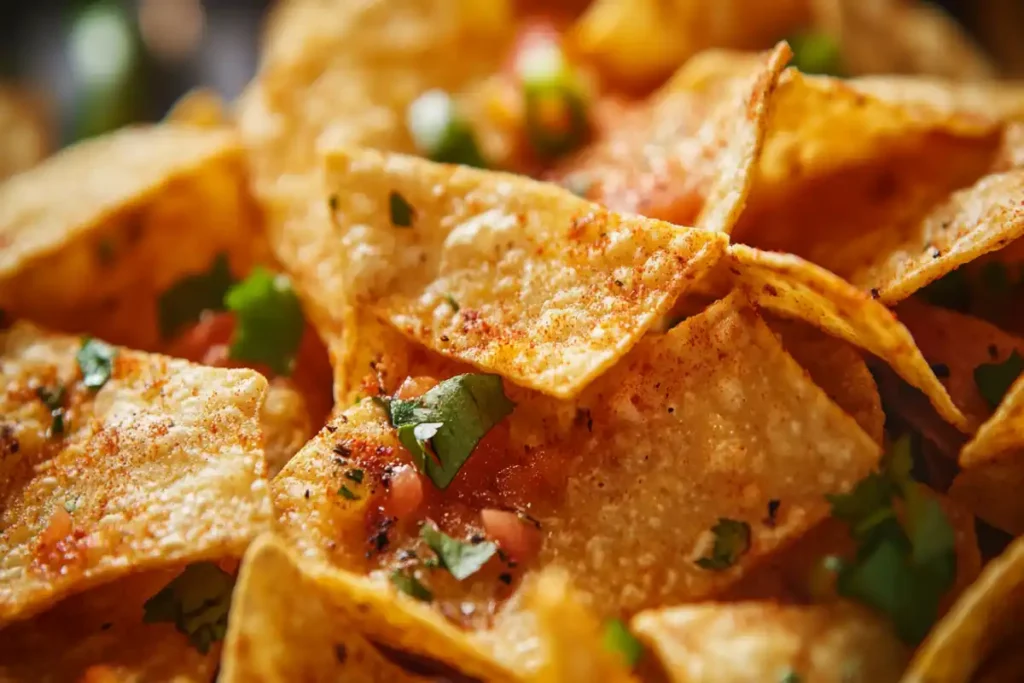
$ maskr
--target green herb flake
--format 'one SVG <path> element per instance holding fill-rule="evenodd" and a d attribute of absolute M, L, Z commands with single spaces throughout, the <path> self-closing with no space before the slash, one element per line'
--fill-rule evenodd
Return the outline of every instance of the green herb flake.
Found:
<path fill-rule="evenodd" d="M 410 453 L 418 469 L 427 475 L 438 488 L 447 488 L 486 433 L 511 412 L 515 405 L 504 393 L 501 377 L 493 374 L 462 374 L 443 381 L 420 397 L 411 400 L 395 399 L 386 402 L 390 422 L 398 431 L 399 440 Z"/>
<path fill-rule="evenodd" d="M 414 209 L 402 195 L 396 191 L 391 191 L 389 195 L 389 206 L 390 220 L 393 226 L 406 228 L 412 227 L 414 216 Z"/>
<path fill-rule="evenodd" d="M 516 64 L 516 71 L 521 81 L 524 100 L 524 125 L 531 147 L 542 158 L 552 159 L 572 151 L 582 145 L 590 135 L 589 107 L 579 74 L 573 69 L 559 46 L 553 42 L 545 42 L 536 45 L 520 54 Z"/>
<path fill-rule="evenodd" d="M 791 669 L 790 669 L 783 672 L 780 676 L 778 680 L 779 683 L 801 683 L 802 679 L 800 675 Z"/>
<path fill-rule="evenodd" d="M 452 309 L 454 313 L 458 313 L 460 310 L 460 306 L 457 301 L 452 294 L 449 293 L 444 296 L 446 301 Z"/>
<path fill-rule="evenodd" d="M 417 149 L 423 155 L 435 162 L 465 165 L 480 168 L 487 168 L 487 163 L 482 154 L 474 132 L 468 122 L 462 117 L 450 95 L 442 90 L 434 89 L 423 94 L 412 103 L 407 112 L 407 126 Z"/>
<path fill-rule="evenodd" d="M 433 595 L 431 591 L 419 581 L 416 577 L 411 574 L 401 570 L 395 570 L 390 576 L 391 583 L 401 592 L 417 600 L 425 602 L 429 602 L 433 600 Z"/>
<path fill-rule="evenodd" d="M 926 635 L 937 617 L 940 601 L 955 581 L 956 561 L 954 532 L 937 500 L 926 493 L 924 487 L 911 479 L 912 456 L 911 439 L 906 436 L 894 442 L 884 459 L 881 471 L 867 476 L 850 493 L 831 497 L 833 516 L 849 524 L 858 548 L 855 558 L 835 563 L 837 589 L 840 595 L 859 601 L 884 613 L 892 620 L 898 634 L 908 643 L 916 644 Z M 902 524 L 894 506 L 897 499 L 904 500 L 905 520 Z"/>
<path fill-rule="evenodd" d="M 712 529 L 714 540 L 711 555 L 699 558 L 695 563 L 701 568 L 710 570 L 719 571 L 727 569 L 735 564 L 750 548 L 751 537 L 749 523 L 721 517 Z"/>
<path fill-rule="evenodd" d="M 245 280 L 230 288 L 223 300 L 227 308 L 236 313 L 237 322 L 229 353 L 231 358 L 239 361 L 263 364 L 276 374 L 286 376 L 291 374 L 304 331 L 305 321 L 299 300 L 287 276 L 273 273 L 261 267 L 256 267 Z"/>
<path fill-rule="evenodd" d="M 233 283 L 227 256 L 220 253 L 214 260 L 207 272 L 191 275 L 181 279 L 162 294 L 158 301 L 158 320 L 161 337 L 165 340 L 171 339 L 189 325 L 198 321 L 202 313 L 208 310 L 223 310 L 225 296 Z"/>
<path fill-rule="evenodd" d="M 94 391 L 98 391 L 111 378 L 113 371 L 113 364 L 117 354 L 116 348 L 97 339 L 91 338 L 84 338 L 81 346 L 76 355 L 77 364 L 82 374 L 84 386 Z"/>
<path fill-rule="evenodd" d="M 364 477 L 364 470 L 357 468 L 347 470 L 344 476 L 348 479 L 357 483 L 362 484 Z"/>
<path fill-rule="evenodd" d="M 458 580 L 463 580 L 480 570 L 489 559 L 496 554 L 497 546 L 493 542 L 465 543 L 442 533 L 432 522 L 428 521 L 421 526 L 420 537 L 437 556 L 441 567 L 445 568 Z"/>
<path fill-rule="evenodd" d="M 639 641 L 629 630 L 625 623 L 618 619 L 611 619 L 604 624 L 603 643 L 606 650 L 620 654 L 629 668 L 635 667 L 639 662 L 643 654 L 643 646 Z"/>
<path fill-rule="evenodd" d="M 222 640 L 226 631 L 232 591 L 235 579 L 212 562 L 198 562 L 190 565 L 164 588 L 145 603 L 143 621 L 147 623 L 169 622 L 174 624 L 178 631 L 186 635 L 194 647 L 202 654 L 208 653 L 213 643 Z"/>
<path fill-rule="evenodd" d="M 975 368 L 974 373 L 975 384 L 983 397 L 992 409 L 997 408 L 1012 385 L 1024 370 L 1024 359 L 1015 349 L 1006 360 L 1000 363 L 984 363 Z"/>
<path fill-rule="evenodd" d="M 793 57 L 790 64 L 806 74 L 812 74 L 838 76 L 843 75 L 840 45 L 830 36 L 821 32 L 808 32 L 793 36 L 787 39 L 793 51 Z"/>
<path fill-rule="evenodd" d="M 341 496 L 348 500 L 359 500 L 359 496 L 357 495 L 351 490 L 346 485 L 342 484 L 338 492 Z"/>

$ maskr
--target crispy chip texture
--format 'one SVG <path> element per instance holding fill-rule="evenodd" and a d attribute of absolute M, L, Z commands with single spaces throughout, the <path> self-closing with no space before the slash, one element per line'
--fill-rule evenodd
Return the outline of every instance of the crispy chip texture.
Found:
<path fill-rule="evenodd" d="M 326 158 L 335 227 L 325 232 L 322 222 L 307 223 L 305 233 L 284 236 L 292 247 L 279 252 L 294 271 L 316 272 L 325 283 L 312 294 L 323 298 L 347 295 L 370 308 L 409 337 L 438 352 L 554 396 L 571 397 L 628 350 L 686 288 L 716 263 L 725 250 L 725 236 L 681 228 L 655 220 L 611 213 L 560 188 L 519 177 L 427 162 L 410 157 L 351 150 L 333 152 Z M 394 215 L 396 201 L 409 208 L 408 225 Z M 338 263 L 341 272 L 330 272 L 318 255 L 330 252 L 335 255 L 327 264 Z"/>
<path fill-rule="evenodd" d="M 591 595 L 598 616 L 624 615 L 671 600 L 693 600 L 719 592 L 779 545 L 802 532 L 826 513 L 825 493 L 844 490 L 875 467 L 881 449 L 813 383 L 740 296 L 734 295 L 661 335 L 651 334 L 573 402 L 558 401 L 521 389 L 510 394 L 518 404 L 508 423 L 507 458 L 528 459 L 518 466 L 555 468 L 529 491 L 523 503 L 540 523 L 543 542 L 539 558 L 526 569 L 561 564 L 578 587 Z M 271 485 L 283 535 L 306 554 L 321 556 L 358 573 L 370 572 L 416 539 L 396 526 L 384 556 L 374 550 L 364 517 L 374 504 L 383 458 L 404 452 L 381 410 L 365 400 L 333 422 L 287 465 Z M 477 604 L 472 621 L 478 625 L 508 593 L 495 593 L 496 577 L 486 571 L 463 582 L 435 585 L 435 603 L 443 613 L 456 615 L 470 603 Z M 723 517 L 750 525 L 751 548 L 732 566 L 713 572 L 694 563 L 711 549 L 712 528 Z M 348 467 L 361 467 L 367 472 L 353 499 L 338 494 Z M 769 500 L 783 500 L 782 511 L 773 525 L 764 525 Z M 526 446 L 544 460 L 529 461 Z"/>
<path fill-rule="evenodd" d="M 32 95 L 12 86 L 0 84 L 0 180 L 31 167 L 43 159 L 50 150 L 52 142 L 51 138 L 50 123 L 44 107 Z"/>
<path fill-rule="evenodd" d="M 218 92 L 209 88 L 196 88 L 188 92 L 176 101 L 167 115 L 166 119 L 173 122 L 205 128 L 218 128 L 232 125 L 227 104 Z"/>
<path fill-rule="evenodd" d="M 967 420 L 953 402 L 922 356 L 909 332 L 888 309 L 833 274 L 791 255 L 764 252 L 741 245 L 732 245 L 729 250 L 734 262 L 732 268 L 738 282 L 757 304 L 777 314 L 803 320 L 868 351 L 889 363 L 896 372 L 912 385 L 922 390 L 945 419 L 962 430 L 967 429 Z"/>
<path fill-rule="evenodd" d="M 773 89 L 791 53 L 785 44 L 780 44 L 772 53 L 752 61 L 749 55 L 713 52 L 699 57 L 679 71 L 674 78 L 652 97 L 629 112 L 596 141 L 559 166 L 553 174 L 563 182 L 581 177 L 587 185 L 587 197 L 613 210 L 641 214 L 684 225 L 729 232 L 742 210 L 763 142 Z M 728 73 L 721 79 L 710 80 L 703 77 L 710 70 Z"/>
<path fill-rule="evenodd" d="M 258 226 L 248 195 L 241 151 L 233 132 L 167 124 L 129 128 L 72 146 L 0 187 L 0 306 L 10 313 L 35 320 L 57 329 L 89 332 L 137 348 L 157 348 L 160 342 L 156 303 L 158 295 L 187 274 L 205 272 L 216 254 L 227 251 L 239 272 L 259 248 L 253 232 Z"/>
<path fill-rule="evenodd" d="M 987 565 L 978 580 L 968 588 L 950 611 L 933 630 L 917 651 L 902 683 L 966 683 L 988 655 L 996 650 L 1005 637 L 1024 620 L 1024 539 L 1016 539 L 1003 554 Z"/>
<path fill-rule="evenodd" d="M 770 603 L 699 604 L 641 612 L 632 621 L 632 628 L 660 657 L 671 681 L 678 683 L 711 680 L 722 683 L 743 683 L 756 680 L 775 681 L 801 680 L 828 683 L 896 683 L 909 658 L 909 652 L 884 619 L 861 607 L 842 603 L 814 606 L 782 606 Z"/>
<path fill-rule="evenodd" d="M 262 536 L 250 546 L 243 561 L 234 597 L 219 680 L 226 683 L 266 681 L 352 681 L 360 683 L 384 683 L 428 680 L 410 674 L 386 659 L 360 632 L 361 624 L 348 613 L 333 606 L 322 585 L 306 572 L 280 541 L 272 536 Z"/>
<path fill-rule="evenodd" d="M 214 647 L 204 656 L 170 623 L 145 623 L 143 604 L 174 578 L 178 571 L 171 569 L 135 574 L 68 598 L 46 613 L 4 629 L 0 644 L 0 681 L 7 683 L 59 683 L 66 681 L 117 683 L 142 683 L 146 681 L 173 681 L 177 683 L 208 683 L 214 679 L 221 647 Z"/>
<path fill-rule="evenodd" d="M 0 623 L 31 616 L 66 595 L 142 570 L 188 561 L 240 554 L 254 535 L 268 524 L 270 515 L 258 417 L 266 381 L 253 371 L 216 369 L 121 349 L 113 361 L 110 379 L 95 393 L 84 386 L 75 359 L 80 340 L 45 334 L 26 324 L 18 324 L 0 336 L 0 375 L 4 389 L 0 402 L 0 454 Z M 51 410 L 37 394 L 65 387 L 63 434 L 55 434 Z"/>
<path fill-rule="evenodd" d="M 961 82 L 936 78 L 885 75 L 862 77 L 852 80 L 851 85 L 856 89 L 890 102 L 898 102 L 910 105 L 924 105 L 933 109 L 954 113 L 976 114 L 1008 121 L 1024 121 L 1024 86 L 1019 82 Z"/>

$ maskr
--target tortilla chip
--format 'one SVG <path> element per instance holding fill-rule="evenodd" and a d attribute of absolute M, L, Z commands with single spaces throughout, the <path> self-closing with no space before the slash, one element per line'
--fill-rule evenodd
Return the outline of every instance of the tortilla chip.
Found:
<path fill-rule="evenodd" d="M 55 683 L 63 681 L 140 683 L 144 681 L 174 681 L 178 683 L 208 683 L 215 678 L 221 646 L 216 645 L 205 655 L 201 654 L 172 623 L 144 623 L 144 603 L 168 584 L 178 572 L 177 568 L 131 575 L 64 600 L 48 612 L 4 629 L 0 644 L 0 680 L 7 682 Z"/>
<path fill-rule="evenodd" d="M 385 0 L 355 3 L 347 0 L 299 0 L 282 4 L 272 16 L 266 37 L 259 74 L 238 103 L 239 128 L 252 154 L 257 194 L 268 200 L 280 174 L 300 173 L 316 167 L 316 141 L 324 132 L 337 143 L 413 153 L 413 142 L 405 124 L 406 109 L 415 98 L 434 87 L 456 93 L 500 69 L 516 27 L 506 0 L 481 3 L 476 0 Z"/>
<path fill-rule="evenodd" d="M 589 186 L 585 196 L 615 211 L 641 214 L 683 225 L 690 225 L 729 233 L 744 205 L 764 138 L 772 92 L 791 52 L 783 42 L 770 53 L 755 59 L 743 54 L 717 53 L 702 55 L 683 68 L 665 87 L 614 123 L 604 136 L 558 166 L 553 175 L 564 183 L 570 178 L 584 178 Z M 725 64 L 713 67 L 730 74 L 709 84 L 704 76 L 715 60 Z"/>
<path fill-rule="evenodd" d="M 513 176 L 366 150 L 338 150 L 327 155 L 327 178 L 336 226 L 325 231 L 321 222 L 306 223 L 303 232 L 282 238 L 297 246 L 279 254 L 291 270 L 315 274 L 323 283 L 312 294 L 344 305 L 346 298 L 363 304 L 411 338 L 440 353 L 553 396 L 570 398 L 629 350 L 680 294 L 712 267 L 724 253 L 727 240 L 719 234 L 681 228 L 660 221 L 610 213 L 554 185 Z M 393 217 L 396 200 L 409 208 L 408 222 Z M 318 255 L 331 253 L 339 270 L 332 273 Z"/>
<path fill-rule="evenodd" d="M 814 606 L 782 606 L 769 603 L 740 603 L 736 604 L 709 604 L 667 608 L 639 613 L 632 621 L 632 628 L 660 657 L 671 681 L 678 683 L 711 680 L 721 683 L 746 683 L 750 681 L 802 680 L 835 683 L 896 683 L 911 655 L 886 621 L 865 608 L 843 603 Z"/>
<path fill-rule="evenodd" d="M 1005 636 L 1024 621 L 1024 539 L 1016 539 L 1005 552 L 986 566 L 978 580 L 967 589 L 951 610 L 934 629 L 917 651 L 902 683 L 967 683 L 979 666 L 989 654 L 996 650 Z"/>
<path fill-rule="evenodd" d="M 411 674 L 386 659 L 360 632 L 360 622 L 351 618 L 351 614 L 334 606 L 322 585 L 309 575 L 279 540 L 271 536 L 262 536 L 250 546 L 243 561 L 233 601 L 219 680 L 225 683 L 260 681 L 348 681 L 385 683 L 428 680 Z"/>
<path fill-rule="evenodd" d="M 241 151 L 232 132 L 166 124 L 131 128 L 77 144 L 0 186 L 0 307 L 13 315 L 35 320 L 57 329 L 76 332 L 85 331 L 137 348 L 156 348 L 160 343 L 156 304 L 157 296 L 188 273 L 205 272 L 217 253 L 228 252 L 238 272 L 254 257 L 256 220 L 248 195 Z"/>
<path fill-rule="evenodd" d="M 989 82 L 961 82 L 936 78 L 885 75 L 862 77 L 850 81 L 851 86 L 860 91 L 890 102 L 896 102 L 906 105 L 920 105 L 950 113 L 973 114 L 996 118 L 1002 121 L 1024 121 L 1024 83 L 1011 81 Z"/>
<path fill-rule="evenodd" d="M 231 125 L 230 117 L 227 104 L 218 92 L 209 88 L 196 88 L 188 92 L 176 101 L 166 116 L 166 120 L 171 122 L 195 126 L 203 128 L 218 128 Z"/>
<path fill-rule="evenodd" d="M 1010 388 L 989 420 L 982 424 L 975 436 L 964 448 L 960 456 L 961 466 L 970 467 L 1000 460 L 1017 459 L 1020 467 L 1024 468 L 1024 409 L 1024 380 L 1018 378 Z M 1024 348 L 1024 340 L 1017 340 L 1018 349 Z"/>
<path fill-rule="evenodd" d="M 0 180 L 31 167 L 43 159 L 50 150 L 53 143 L 50 118 L 43 103 L 30 94 L 10 85 L 0 84 Z"/>
<path fill-rule="evenodd" d="M 780 315 L 803 320 L 874 354 L 889 364 L 903 379 L 926 394 L 941 416 L 962 431 L 967 430 L 967 419 L 954 404 L 916 346 L 909 332 L 886 307 L 831 273 L 792 255 L 764 252 L 741 245 L 734 245 L 729 248 L 734 264 L 731 268 L 739 286 L 743 287 L 758 305 Z"/>
<path fill-rule="evenodd" d="M 707 48 L 763 49 L 808 21 L 809 9 L 806 2 L 782 0 L 768 4 L 754 0 L 721 0 L 712 4 L 696 0 L 672 0 L 665 2 L 650 0 L 599 0 L 591 5 L 569 34 L 574 48 L 606 72 L 633 88 L 652 84 L 665 77 L 694 55 Z"/>
<path fill-rule="evenodd" d="M 854 418 L 862 429 L 879 444 L 883 443 L 885 415 L 882 410 L 879 392 L 871 373 L 859 352 L 852 345 L 828 335 L 806 323 L 782 318 L 768 317 L 767 323 L 780 339 L 784 347 L 809 374 L 812 380 L 840 407 Z"/>
<path fill-rule="evenodd" d="M 1024 487 L 1024 466 L 1019 451 L 1014 457 L 985 463 L 963 469 L 955 476 L 948 494 L 982 519 L 993 526 L 1015 535 L 1024 534 L 1024 506 L 1019 498 Z"/>
<path fill-rule="evenodd" d="M 74 356 L 82 344 L 79 339 L 47 335 L 22 322 L 0 335 L 1 414 L 5 417 L 0 434 L 0 565 L 0 624 L 30 616 L 67 595 L 145 569 L 239 554 L 270 518 L 258 416 L 267 381 L 253 371 L 216 369 L 123 349 L 118 350 L 111 377 L 97 393 L 85 388 Z M 63 436 L 47 436 L 55 419 L 36 392 L 61 386 L 67 389 Z"/>
<path fill-rule="evenodd" d="M 263 444 L 268 476 L 271 478 L 276 475 L 292 456 L 297 453 L 315 432 L 305 398 L 291 382 L 281 378 L 275 378 L 269 383 L 264 402 L 260 412 L 260 420 L 264 438 Z"/>
<path fill-rule="evenodd" d="M 598 617 L 624 615 L 671 601 L 699 599 L 723 590 L 752 566 L 823 517 L 827 513 L 826 493 L 844 490 L 876 466 L 881 449 L 813 383 L 741 297 L 734 295 L 661 335 L 648 335 L 631 353 L 572 402 L 559 401 L 505 385 L 517 407 L 507 422 L 508 448 L 472 457 L 467 468 L 487 468 L 501 461 L 505 477 L 532 476 L 521 501 L 514 491 L 487 493 L 478 487 L 495 478 L 482 471 L 458 477 L 447 494 L 450 501 L 463 496 L 513 496 L 490 504 L 528 510 L 540 523 L 543 542 L 538 559 L 522 566 L 527 573 L 554 564 L 562 565 L 579 588 L 592 596 Z M 325 557 L 335 565 L 384 581 L 381 565 L 416 544 L 415 529 L 386 526 L 384 552 L 375 526 L 365 519 L 386 494 L 381 474 L 407 457 L 381 409 L 365 400 L 334 420 L 285 467 L 272 486 L 281 532 L 306 555 Z M 435 572 L 430 578 L 438 611 L 484 629 L 495 606 L 510 597 L 495 566 L 459 583 Z M 696 565 L 713 539 L 712 529 L 723 517 L 750 525 L 751 549 L 729 568 L 714 572 Z M 366 472 L 352 499 L 338 494 L 351 466 Z M 764 524 L 769 500 L 782 500 L 782 508 L 773 526 Z"/>

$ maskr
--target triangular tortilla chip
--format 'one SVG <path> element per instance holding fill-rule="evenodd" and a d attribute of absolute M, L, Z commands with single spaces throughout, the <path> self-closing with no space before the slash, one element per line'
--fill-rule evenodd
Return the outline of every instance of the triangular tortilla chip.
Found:
<path fill-rule="evenodd" d="M 579 588 L 592 595 L 598 616 L 622 615 L 669 600 L 691 600 L 714 594 L 738 579 L 748 569 L 826 514 L 824 494 L 845 489 L 875 467 L 881 449 L 812 382 L 740 296 L 734 295 L 661 335 L 649 335 L 631 353 L 572 402 L 562 402 L 506 386 L 517 406 L 504 428 L 507 445 L 474 455 L 447 492 L 438 494 L 434 514 L 443 519 L 446 504 L 456 505 L 474 529 L 476 509 L 496 505 L 527 510 L 539 522 L 542 541 L 539 557 L 512 573 L 561 564 Z M 369 520 L 388 495 L 384 483 L 407 457 L 380 408 L 367 399 L 338 417 L 294 458 L 272 484 L 281 533 L 305 554 L 325 557 L 337 565 L 382 581 L 398 553 L 418 548 L 415 524 Z M 440 611 L 479 628 L 511 593 L 496 565 L 458 584 L 438 571 L 429 575 Z M 716 524 L 725 518 L 750 530 L 750 548 L 731 565 L 710 570 L 695 563 L 710 550 Z M 778 517 L 770 526 L 764 523 L 770 500 L 782 501 Z M 497 478 L 486 471 L 500 463 L 504 474 Z M 359 485 L 346 473 L 359 468 Z"/>
<path fill-rule="evenodd" d="M 45 334 L 26 324 L 19 324 L 0 335 L 0 414 L 4 415 L 0 439 L 0 624 L 30 616 L 69 594 L 137 572 L 192 561 L 238 555 L 271 518 L 258 416 L 267 381 L 254 371 L 215 369 L 117 348 L 108 379 L 97 392 L 86 387 L 75 358 L 83 344 L 79 339 Z M 60 426 L 50 411 L 64 409 Z"/>
<path fill-rule="evenodd" d="M 327 156 L 327 179 L 333 210 L 334 227 L 315 221 L 304 225 L 302 232 L 281 237 L 297 247 L 279 252 L 289 268 L 317 278 L 322 284 L 309 293 L 337 308 L 350 299 L 366 306 L 409 337 L 442 354 L 556 397 L 571 397 L 628 351 L 679 295 L 717 262 L 727 246 L 724 235 L 679 227 L 651 219 L 611 213 L 556 186 L 519 177 L 364 150 L 336 151 Z M 395 216 L 399 208 L 409 216 Z M 320 254 L 331 254 L 325 264 Z"/>
<path fill-rule="evenodd" d="M 723 53 L 704 55 L 691 66 L 683 67 L 672 80 L 648 100 L 628 113 L 602 137 L 559 166 L 552 175 L 565 181 L 572 176 L 587 185 L 585 196 L 614 210 L 645 215 L 683 225 L 695 225 L 705 229 L 729 232 L 743 207 L 761 149 L 773 90 L 791 51 L 783 42 L 770 53 L 753 61 L 746 55 Z M 698 76 L 707 68 L 704 63 L 716 57 L 735 66 L 726 77 L 707 84 Z"/>
<path fill-rule="evenodd" d="M 144 603 L 166 586 L 179 572 L 175 569 L 134 574 L 68 598 L 47 612 L 4 629 L 0 644 L 0 680 L 8 682 L 58 683 L 62 681 L 107 682 L 174 681 L 178 683 L 207 683 L 213 680 L 219 660 L 220 646 L 216 645 L 204 656 L 170 623 L 148 623 L 144 621 Z"/>
<path fill-rule="evenodd" d="M 819 681 L 833 683 L 897 683 L 911 653 L 883 618 L 864 608 L 845 603 L 811 606 L 788 606 L 752 602 L 731 604 L 709 604 L 666 608 L 639 613 L 631 622 L 632 628 L 656 652 L 673 683 L 713 680 L 719 683 L 745 683 L 749 681 Z"/>
<path fill-rule="evenodd" d="M 333 606 L 322 585 L 309 575 L 281 542 L 272 536 L 260 536 L 248 550 L 242 564 L 233 600 L 219 681 L 225 683 L 293 681 L 351 681 L 361 683 L 399 683 L 428 680 L 410 674 L 384 657 L 360 632 L 361 622 L 352 619 L 352 615 Z"/>
<path fill-rule="evenodd" d="M 953 402 L 922 356 L 909 332 L 886 307 L 833 274 L 795 256 L 761 251 L 742 245 L 732 245 L 729 250 L 734 263 L 730 267 L 739 286 L 743 287 L 757 304 L 777 314 L 803 320 L 874 354 L 886 362 L 905 380 L 925 393 L 942 417 L 963 431 L 967 430 L 967 420 Z"/>
<path fill-rule="evenodd" d="M 1017 539 L 1001 555 L 988 564 L 977 581 L 971 585 L 918 649 L 902 683 L 967 683 L 988 654 L 996 650 L 1007 634 L 1024 621 L 1024 539 Z"/>
<path fill-rule="evenodd" d="M 28 318 L 62 331 L 90 333 L 138 348 L 157 349 L 161 343 L 156 302 L 159 294 L 188 274 L 205 272 L 218 253 L 228 253 L 236 272 L 241 272 L 263 250 L 254 232 L 260 225 L 248 194 L 242 151 L 231 130 L 206 130 L 191 126 L 163 124 L 130 128 L 76 144 L 0 187 L 0 307 L 13 315 Z"/>
<path fill-rule="evenodd" d="M 964 82 L 919 76 L 913 77 L 894 75 L 860 77 L 849 82 L 857 90 L 887 101 L 906 105 L 923 106 L 949 113 L 972 114 L 1007 121 L 1024 121 L 1024 84 L 1019 81 L 979 82 Z"/>

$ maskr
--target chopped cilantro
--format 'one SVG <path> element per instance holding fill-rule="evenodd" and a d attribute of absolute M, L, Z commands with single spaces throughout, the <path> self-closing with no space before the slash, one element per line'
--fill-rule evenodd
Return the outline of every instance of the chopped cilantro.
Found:
<path fill-rule="evenodd" d="M 411 104 L 407 113 L 407 126 L 417 148 L 421 154 L 434 161 L 443 163 L 460 164 L 486 169 L 487 164 L 478 146 L 475 134 L 467 121 L 459 114 L 456 104 L 446 92 L 436 89 L 424 93 Z"/>
<path fill-rule="evenodd" d="M 1024 359 L 1015 349 L 1006 360 L 1000 363 L 983 363 L 974 369 L 974 379 L 980 393 L 992 409 L 996 409 L 1015 381 L 1024 371 Z"/>
<path fill-rule="evenodd" d="M 54 388 L 44 387 L 37 387 L 36 392 L 38 397 L 50 412 L 52 420 L 49 430 L 49 436 L 57 436 L 63 434 L 66 428 L 65 420 L 66 414 L 63 405 L 66 392 L 64 385 L 58 384 Z"/>
<path fill-rule="evenodd" d="M 83 376 L 83 385 L 95 391 L 100 389 L 111 377 L 113 370 L 113 363 L 117 353 L 116 348 L 109 345 L 102 341 L 91 338 L 84 338 L 81 347 L 76 355 L 77 364 Z"/>
<path fill-rule="evenodd" d="M 543 158 L 553 158 L 574 150 L 584 143 L 590 132 L 587 101 L 578 75 L 569 63 L 560 47 L 555 42 L 545 42 L 536 45 L 520 54 L 516 63 L 516 71 L 522 83 L 524 102 L 524 125 L 531 147 Z"/>
<path fill-rule="evenodd" d="M 892 620 L 900 637 L 908 643 L 919 643 L 936 619 L 940 601 L 955 579 L 956 561 L 953 531 L 938 502 L 910 477 L 913 462 L 910 437 L 903 437 L 894 443 L 884 459 L 880 472 L 870 474 L 849 493 L 829 497 L 833 516 L 847 523 L 858 546 L 855 558 L 837 563 L 836 586 L 839 593 L 880 610 Z M 894 507 L 897 497 L 905 501 L 905 522 L 901 523 Z"/>
<path fill-rule="evenodd" d="M 357 500 L 360 498 L 354 492 L 349 489 L 346 485 L 342 484 L 338 492 L 341 496 L 349 500 Z"/>
<path fill-rule="evenodd" d="M 458 313 L 461 307 L 451 293 L 445 295 L 445 298 L 450 307 L 453 309 L 453 312 Z"/>
<path fill-rule="evenodd" d="M 431 591 L 419 581 L 416 577 L 411 574 L 401 570 L 395 570 L 390 576 L 390 581 L 398 590 L 415 599 L 425 602 L 429 602 L 433 600 L 433 595 Z"/>
<path fill-rule="evenodd" d="M 206 654 L 213 643 L 223 639 L 226 630 L 232 590 L 234 585 L 234 577 L 220 569 L 217 565 L 209 562 L 198 562 L 190 565 L 164 588 L 145 603 L 143 622 L 148 623 L 167 622 L 174 623 L 178 631 L 186 635 L 199 652 Z"/>
<path fill-rule="evenodd" d="M 164 292 L 158 299 L 158 318 L 161 337 L 166 340 L 172 338 L 186 326 L 199 320 L 201 314 L 207 310 L 223 310 L 225 295 L 233 283 L 227 256 L 220 253 L 212 263 L 208 271 L 184 277 Z"/>
<path fill-rule="evenodd" d="M 347 471 L 344 476 L 349 479 L 357 483 L 362 483 L 364 478 L 364 471 L 358 468 L 354 468 Z"/>
<path fill-rule="evenodd" d="M 800 675 L 793 670 L 790 669 L 783 672 L 779 679 L 778 678 L 779 683 L 801 683 L 802 679 L 801 679 Z"/>
<path fill-rule="evenodd" d="M 465 543 L 442 533 L 432 522 L 428 521 L 420 528 L 420 537 L 436 554 L 442 567 L 446 569 L 457 579 L 461 581 L 475 573 L 496 553 L 497 547 L 493 542 Z"/>
<path fill-rule="evenodd" d="M 750 548 L 750 526 L 744 522 L 721 517 L 712 529 L 714 540 L 711 555 L 699 558 L 695 563 L 702 568 L 719 571 L 727 569 L 735 564 Z"/>
<path fill-rule="evenodd" d="M 793 58 L 791 64 L 804 73 L 837 76 L 843 75 L 841 54 L 839 44 L 830 36 L 820 32 L 808 32 L 787 38 L 793 52 Z"/>
<path fill-rule="evenodd" d="M 643 646 L 629 630 L 625 623 L 618 619 L 610 619 L 604 626 L 603 644 L 606 650 L 620 654 L 628 667 L 633 668 L 639 663 L 643 653 Z"/>
<path fill-rule="evenodd" d="M 511 412 L 515 404 L 505 396 L 500 376 L 488 374 L 463 374 L 443 381 L 420 397 L 411 400 L 393 399 L 386 402 L 391 424 L 398 429 L 399 440 L 411 454 L 416 465 L 441 489 L 447 488 L 487 432 Z"/>
<path fill-rule="evenodd" d="M 389 195 L 389 208 L 390 220 L 392 224 L 397 227 L 411 227 L 414 219 L 414 212 L 413 208 L 405 198 L 396 191 L 391 191 Z"/>
<path fill-rule="evenodd" d="M 290 375 L 293 368 L 295 358 L 302 339 L 305 323 L 300 303 L 287 276 L 273 273 L 261 267 L 256 267 L 245 280 L 230 288 L 223 300 L 228 310 L 236 312 L 237 322 L 230 349 L 230 357 L 237 360 L 266 364 L 277 375 Z"/>

